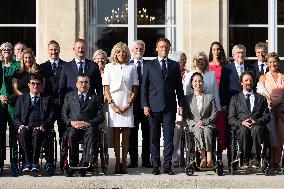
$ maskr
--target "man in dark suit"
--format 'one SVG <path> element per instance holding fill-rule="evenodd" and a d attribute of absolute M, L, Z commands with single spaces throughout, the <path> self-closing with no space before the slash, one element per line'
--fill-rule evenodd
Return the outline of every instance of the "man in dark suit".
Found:
<path fill-rule="evenodd" d="M 244 62 L 246 54 L 246 47 L 241 44 L 240 44 L 233 46 L 232 53 L 234 60 L 233 62 L 225 65 L 222 69 L 220 83 L 220 102 L 222 107 L 224 107 L 228 108 L 230 101 L 231 97 L 238 93 L 242 91 L 242 87 L 240 84 L 239 80 L 240 76 L 244 71 L 249 70 L 253 71 L 255 73 L 254 69 L 251 66 Z"/>
<path fill-rule="evenodd" d="M 98 141 L 95 140 L 98 138 L 99 130 L 99 124 L 103 123 L 104 119 L 103 113 L 97 95 L 89 91 L 91 85 L 89 77 L 84 74 L 82 74 L 77 77 L 76 82 L 76 86 L 77 90 L 72 91 L 66 94 L 62 110 L 62 116 L 64 121 L 68 127 L 68 141 L 70 141 L 71 148 L 70 159 L 70 166 L 78 166 L 79 162 L 79 151 L 78 142 L 81 138 L 85 139 L 83 141 L 84 146 L 81 164 L 80 166 L 85 167 L 96 162 L 97 154 L 96 150 L 95 145 Z M 81 176 L 85 176 L 85 171 L 81 171 Z"/>
<path fill-rule="evenodd" d="M 59 104 L 59 81 L 62 67 L 65 62 L 59 58 L 60 51 L 60 47 L 58 42 L 54 40 L 51 40 L 48 45 L 48 50 L 49 60 L 44 63 L 40 65 L 40 73 L 45 79 L 44 93 L 47 95 L 51 96 L 53 99 L 54 104 L 55 108 L 55 119 L 57 122 L 59 135 L 60 143 L 61 145 L 61 141 L 64 131 L 66 130 L 66 126 L 64 124 L 62 119 L 61 118 L 61 106 L 63 106 Z"/>
<path fill-rule="evenodd" d="M 260 76 L 263 75 L 268 72 L 268 68 L 266 63 L 265 61 L 265 57 L 268 51 L 268 47 L 266 43 L 264 43 L 258 42 L 255 47 L 255 51 L 257 59 L 257 62 L 253 63 L 252 66 L 254 68 L 255 72 L 256 80 L 256 84 L 258 81 Z"/>
<path fill-rule="evenodd" d="M 246 168 L 249 166 L 249 162 L 252 158 L 252 167 L 259 167 L 260 163 L 261 151 L 261 145 L 264 141 L 264 134 L 266 127 L 270 120 L 269 109 L 265 97 L 253 92 L 253 88 L 255 79 L 253 72 L 248 71 L 243 73 L 240 77 L 240 82 L 242 87 L 242 91 L 238 94 L 234 95 L 231 100 L 229 108 L 229 124 L 237 129 L 237 135 L 239 136 L 240 144 L 243 156 L 243 167 Z"/>
<path fill-rule="evenodd" d="M 85 74 L 89 77 L 92 84 L 90 87 L 89 92 L 92 94 L 97 94 L 102 105 L 103 101 L 103 95 L 102 80 L 98 66 L 98 65 L 93 62 L 92 61 L 85 58 L 87 50 L 87 46 L 86 42 L 82 39 L 78 39 L 75 43 L 73 48 L 74 54 L 75 52 L 75 57 L 72 61 L 65 64 L 64 65 L 61 72 L 59 83 L 59 87 L 60 101 L 63 101 L 64 99 L 65 94 L 71 91 L 76 90 L 76 79 L 79 74 Z"/>
<path fill-rule="evenodd" d="M 179 64 L 176 62 L 169 59 L 168 56 L 171 44 L 169 40 L 165 38 L 159 38 L 156 43 L 156 50 L 158 53 L 158 57 L 152 61 L 144 64 L 141 89 L 141 105 L 144 109 L 144 114 L 149 117 L 150 129 L 150 140 L 151 158 L 153 166 L 153 174 L 156 175 L 160 174 L 159 166 L 161 166 L 160 157 L 160 145 L 161 123 L 163 127 L 164 143 L 164 172 L 171 175 L 174 174 L 171 168 L 171 162 L 173 151 L 173 138 L 174 132 L 176 111 L 177 109 L 176 96 L 177 96 L 179 108 L 178 113 L 182 115 L 184 102 L 184 95 L 180 73 Z"/>
<path fill-rule="evenodd" d="M 141 40 L 135 40 L 131 49 L 132 55 L 134 57 L 130 62 L 136 65 L 137 72 L 139 81 L 139 91 L 136 98 L 135 99 L 133 104 L 134 122 L 135 127 L 130 129 L 129 144 L 130 163 L 127 168 L 133 168 L 138 167 L 138 136 L 139 124 L 141 124 L 142 136 L 142 167 L 146 167 L 149 168 L 151 167 L 150 158 L 150 130 L 148 118 L 144 115 L 144 111 L 141 107 L 141 89 L 143 69 L 143 65 L 147 62 L 143 59 L 143 57 L 145 50 L 145 43 Z"/>
<path fill-rule="evenodd" d="M 45 136 L 53 127 L 54 122 L 53 115 L 53 107 L 52 98 L 41 93 L 42 89 L 43 80 L 41 76 L 32 74 L 30 77 L 29 84 L 30 93 L 25 93 L 18 97 L 15 107 L 14 116 L 13 120 L 15 128 L 18 132 L 18 138 L 21 146 L 24 152 L 25 161 L 26 161 L 22 172 L 28 172 L 32 171 L 34 172 L 38 172 L 40 168 L 39 164 L 39 160 L 40 150 L 43 140 Z"/>

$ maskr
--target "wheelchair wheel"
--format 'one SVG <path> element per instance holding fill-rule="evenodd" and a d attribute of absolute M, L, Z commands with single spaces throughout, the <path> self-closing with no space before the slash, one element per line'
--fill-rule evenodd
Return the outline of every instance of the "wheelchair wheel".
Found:
<path fill-rule="evenodd" d="M 269 176 L 271 172 L 271 169 L 269 163 L 265 162 L 262 169 L 262 173 L 266 176 Z"/>
<path fill-rule="evenodd" d="M 194 174 L 194 167 L 191 163 L 189 166 L 188 164 L 185 168 L 185 171 L 186 175 L 191 176 Z"/>

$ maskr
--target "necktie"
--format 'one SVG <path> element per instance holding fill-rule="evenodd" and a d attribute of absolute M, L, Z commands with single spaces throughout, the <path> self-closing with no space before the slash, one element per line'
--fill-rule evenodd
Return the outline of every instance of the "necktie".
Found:
<path fill-rule="evenodd" d="M 260 75 L 264 75 L 264 64 L 261 64 L 261 66 Z"/>
<path fill-rule="evenodd" d="M 80 64 L 79 69 L 79 74 L 83 74 L 83 62 L 81 61 L 78 63 Z"/>
<path fill-rule="evenodd" d="M 251 107 L 250 98 L 251 94 L 246 94 L 246 101 L 247 107 L 249 111 L 250 113 L 251 111 Z"/>
<path fill-rule="evenodd" d="M 137 71 L 138 79 L 140 82 L 142 77 L 141 70 L 141 63 L 138 59 L 137 64 Z"/>
<path fill-rule="evenodd" d="M 52 65 L 52 70 L 55 71 L 57 67 L 55 62 L 53 62 Z"/>
<path fill-rule="evenodd" d="M 34 96 L 32 99 L 32 106 L 35 106 L 37 102 L 39 97 L 38 96 Z"/>
<path fill-rule="evenodd" d="M 82 94 L 79 95 L 79 100 L 80 106 L 83 106 L 84 104 L 84 95 Z"/>
<path fill-rule="evenodd" d="M 166 62 L 163 58 L 162 61 L 162 72 L 165 78 L 167 75 L 167 73 Z"/>
<path fill-rule="evenodd" d="M 242 65 L 240 65 L 240 76 L 244 71 L 244 66 Z"/>

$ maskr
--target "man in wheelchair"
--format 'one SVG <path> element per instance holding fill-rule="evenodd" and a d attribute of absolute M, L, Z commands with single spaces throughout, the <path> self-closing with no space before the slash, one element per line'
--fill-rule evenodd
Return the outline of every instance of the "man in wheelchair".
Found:
<path fill-rule="evenodd" d="M 17 130 L 19 142 L 23 150 L 24 154 L 25 163 L 23 168 L 23 172 L 39 172 L 40 167 L 39 162 L 40 150 L 42 145 L 43 139 L 48 131 L 52 128 L 54 123 L 52 107 L 52 99 L 42 93 L 43 85 L 43 79 L 40 75 L 32 74 L 31 73 L 28 85 L 30 92 L 22 95 L 18 97 L 15 107 L 14 116 L 13 120 L 16 131 Z"/>
<path fill-rule="evenodd" d="M 68 144 L 70 151 L 68 159 L 70 168 L 79 166 L 81 167 L 80 172 L 81 176 L 85 176 L 87 170 L 82 167 L 87 167 L 91 164 L 93 164 L 97 155 L 96 148 L 93 146 L 96 145 L 99 133 L 99 126 L 104 120 L 101 104 L 98 100 L 97 95 L 88 93 L 90 86 L 90 78 L 86 75 L 82 74 L 77 77 L 76 82 L 76 86 L 77 90 L 69 92 L 65 97 L 64 102 L 62 109 L 62 116 L 64 121 L 68 128 L 67 127 L 68 132 L 67 136 Z M 79 164 L 79 147 L 78 143 L 82 138 L 84 147 L 81 161 Z M 68 173 L 68 176 L 72 176 L 74 171 L 71 168 Z"/>
<path fill-rule="evenodd" d="M 231 98 L 229 109 L 229 124 L 232 128 L 236 130 L 236 134 L 238 139 L 240 143 L 241 157 L 243 162 L 241 166 L 244 168 L 248 168 L 251 159 L 251 166 L 254 168 L 258 168 L 260 165 L 262 145 L 269 138 L 264 136 L 266 132 L 267 134 L 266 125 L 269 123 L 270 119 L 268 106 L 265 98 L 257 93 L 254 93 L 253 88 L 255 81 L 255 77 L 253 73 L 249 71 L 245 72 L 240 75 L 240 81 L 243 91 L 236 95 Z"/>

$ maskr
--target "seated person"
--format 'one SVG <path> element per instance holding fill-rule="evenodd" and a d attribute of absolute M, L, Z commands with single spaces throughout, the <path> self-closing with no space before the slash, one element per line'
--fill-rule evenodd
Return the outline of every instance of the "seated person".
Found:
<path fill-rule="evenodd" d="M 196 72 L 191 77 L 190 82 L 193 89 L 194 93 L 189 95 L 185 97 L 186 101 L 185 110 L 185 118 L 190 130 L 194 132 L 195 137 L 198 141 L 200 145 L 201 160 L 200 167 L 205 169 L 206 165 L 206 158 L 207 160 L 207 168 L 213 168 L 212 153 L 212 133 L 213 129 L 216 129 L 215 122 L 217 115 L 217 111 L 214 98 L 213 94 L 202 93 L 203 86 L 204 80 L 203 82 L 203 77 L 200 73 Z"/>
<path fill-rule="evenodd" d="M 43 87 L 43 80 L 41 76 L 35 74 L 31 74 L 28 85 L 30 92 L 24 94 L 18 97 L 15 107 L 13 120 L 15 128 L 18 132 L 18 138 L 21 146 L 24 152 L 25 164 L 22 172 L 27 172 L 31 171 L 38 172 L 40 167 L 38 163 L 39 163 L 40 150 L 42 145 L 43 139 L 45 135 L 53 126 L 54 122 L 53 118 L 52 103 L 52 99 L 42 93 Z"/>
<path fill-rule="evenodd" d="M 64 102 L 62 109 L 62 117 L 68 128 L 68 141 L 71 142 L 70 166 L 74 167 L 79 165 L 79 150 L 78 141 L 83 138 L 84 140 L 84 147 L 82 157 L 82 161 L 80 166 L 87 166 L 91 163 L 92 164 L 96 160 L 94 159 L 97 154 L 94 148 L 94 144 L 98 141 L 94 141 L 98 138 L 99 130 L 99 125 L 104 122 L 104 118 L 103 113 L 100 106 L 102 103 L 98 102 L 97 95 L 89 93 L 90 84 L 90 80 L 88 76 L 84 74 L 82 74 L 77 77 L 76 82 L 76 86 L 77 90 L 67 93 L 65 97 Z M 85 176 L 85 171 L 81 171 L 81 176 Z"/>
<path fill-rule="evenodd" d="M 253 73 L 249 71 L 243 72 L 240 77 L 240 81 L 243 91 L 238 94 L 233 96 L 230 102 L 228 120 L 229 118 L 229 124 L 237 129 L 237 135 L 240 141 L 240 146 L 243 153 L 243 167 L 248 168 L 250 159 L 252 161 L 252 167 L 256 168 L 260 166 L 261 145 L 264 141 L 264 133 L 266 126 L 270 120 L 269 112 L 267 104 L 265 97 L 262 96 L 256 93 L 254 93 L 253 88 L 255 80 L 255 77 Z"/>

